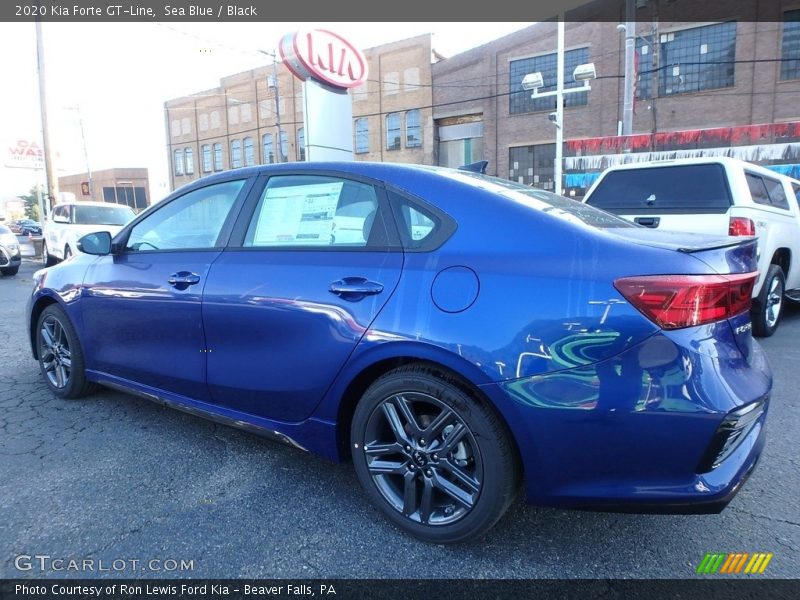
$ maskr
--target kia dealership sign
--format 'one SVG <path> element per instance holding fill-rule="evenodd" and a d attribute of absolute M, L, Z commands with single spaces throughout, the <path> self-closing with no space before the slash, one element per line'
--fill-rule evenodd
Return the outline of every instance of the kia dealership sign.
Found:
<path fill-rule="evenodd" d="M 295 76 L 302 80 L 312 79 L 336 89 L 343 90 L 359 86 L 366 81 L 368 73 L 367 63 L 364 54 L 345 39 L 333 32 L 321 29 L 305 29 L 284 36 L 279 45 L 279 50 L 285 65 Z"/>
<path fill-rule="evenodd" d="M 4 152 L 4 163 L 5 167 L 35 169 L 44 169 L 44 155 L 42 147 L 35 141 L 24 139 L 19 139 L 5 145 Z"/>

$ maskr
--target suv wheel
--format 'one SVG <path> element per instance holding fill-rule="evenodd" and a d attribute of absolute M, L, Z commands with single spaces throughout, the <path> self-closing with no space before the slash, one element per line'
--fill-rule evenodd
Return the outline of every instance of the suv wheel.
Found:
<path fill-rule="evenodd" d="M 754 299 L 751 316 L 755 335 L 761 337 L 769 337 L 776 331 L 782 313 L 783 299 L 785 288 L 785 277 L 781 268 L 774 264 L 769 267 L 759 295 Z"/>
<path fill-rule="evenodd" d="M 46 242 L 43 242 L 42 249 L 42 263 L 44 267 L 49 267 L 55 265 L 56 261 L 49 253 Z"/>
<path fill-rule="evenodd" d="M 351 429 L 352 453 L 356 473 L 361 485 L 374 504 L 394 523 L 409 533 L 425 541 L 436 543 L 455 543 L 479 536 L 491 528 L 504 513 L 516 494 L 520 481 L 519 459 L 506 426 L 493 410 L 460 386 L 453 378 L 426 367 L 411 365 L 394 370 L 379 378 L 365 393 L 356 408 Z"/>

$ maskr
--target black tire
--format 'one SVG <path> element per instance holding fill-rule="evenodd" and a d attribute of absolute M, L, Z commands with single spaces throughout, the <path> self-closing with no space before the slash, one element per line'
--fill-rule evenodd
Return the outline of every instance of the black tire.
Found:
<path fill-rule="evenodd" d="M 408 365 L 391 371 L 374 382 L 363 395 L 356 408 L 351 427 L 351 448 L 356 474 L 368 497 L 394 524 L 419 539 L 434 543 L 457 543 L 482 535 L 500 519 L 516 495 L 521 479 L 520 460 L 506 425 L 494 411 L 451 376 L 422 365 Z"/>
<path fill-rule="evenodd" d="M 17 274 L 19 270 L 19 265 L 15 265 L 17 266 L 0 268 L 0 273 L 4 276 L 13 276 Z"/>
<path fill-rule="evenodd" d="M 36 337 L 37 353 L 41 370 L 47 385 L 56 396 L 71 399 L 83 397 L 95 390 L 97 385 L 85 379 L 85 361 L 78 337 L 72 324 L 63 310 L 58 305 L 50 305 L 43 310 L 37 322 Z"/>
<path fill-rule="evenodd" d="M 785 277 L 782 269 L 777 265 L 771 264 L 767 272 L 760 293 L 753 301 L 751 312 L 754 336 L 763 337 L 768 337 L 773 335 L 777 329 L 783 311 L 785 286 Z"/>
<path fill-rule="evenodd" d="M 48 267 L 52 266 L 56 264 L 56 259 L 49 254 L 46 242 L 43 242 L 42 249 L 42 263 L 44 267 Z"/>

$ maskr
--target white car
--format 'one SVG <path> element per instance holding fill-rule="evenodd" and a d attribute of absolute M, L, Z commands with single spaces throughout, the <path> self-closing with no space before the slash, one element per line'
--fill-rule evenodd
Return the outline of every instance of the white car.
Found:
<path fill-rule="evenodd" d="M 77 241 L 86 234 L 103 231 L 107 231 L 113 236 L 135 217 L 134 211 L 128 206 L 111 203 L 97 202 L 68 202 L 58 204 L 52 208 L 43 226 L 43 239 L 42 258 L 44 266 L 51 266 L 60 260 L 65 260 L 78 252 Z"/>
<path fill-rule="evenodd" d="M 636 163 L 612 167 L 603 172 L 587 193 L 584 202 L 647 227 L 675 231 L 738 236 L 754 236 L 758 237 L 759 275 L 753 291 L 752 325 L 755 334 L 764 337 L 772 335 L 778 326 L 784 298 L 800 299 L 800 219 L 799 214 L 800 182 L 760 166 L 727 157 L 707 157 Z"/>

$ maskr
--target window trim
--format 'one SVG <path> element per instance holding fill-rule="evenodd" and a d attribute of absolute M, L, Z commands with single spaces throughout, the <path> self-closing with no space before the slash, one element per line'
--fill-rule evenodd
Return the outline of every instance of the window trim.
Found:
<path fill-rule="evenodd" d="M 455 220 L 439 208 L 418 197 L 390 184 L 386 184 L 387 196 L 391 207 L 397 233 L 404 252 L 413 253 L 425 253 L 437 250 L 451 238 L 457 229 L 457 224 Z M 434 221 L 435 225 L 431 235 L 427 236 L 418 242 L 408 239 L 404 236 L 405 230 L 401 225 L 404 221 L 401 211 L 403 205 L 409 205 Z"/>

